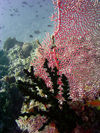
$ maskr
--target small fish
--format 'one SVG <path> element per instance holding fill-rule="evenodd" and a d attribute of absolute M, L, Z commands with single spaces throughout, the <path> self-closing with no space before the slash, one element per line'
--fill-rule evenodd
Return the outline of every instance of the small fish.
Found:
<path fill-rule="evenodd" d="M 56 127 L 54 122 L 52 122 L 51 124 L 50 122 L 50 127 L 53 128 L 54 128 L 54 133 L 59 133 Z"/>
<path fill-rule="evenodd" d="M 42 33 L 38 30 L 35 30 L 34 32 L 35 34 L 39 34 Z"/>
<path fill-rule="evenodd" d="M 22 4 L 27 5 L 29 4 L 25 1 L 23 1 Z"/>
<path fill-rule="evenodd" d="M 87 102 L 87 106 L 88 105 L 95 107 L 99 107 L 100 105 L 100 100 L 98 99 L 93 101 Z"/>
<path fill-rule="evenodd" d="M 53 26 L 49 24 L 49 25 L 46 26 L 51 27 Z"/>
<path fill-rule="evenodd" d="M 55 127 L 55 123 L 53 121 L 50 125 L 51 127 Z"/>
<path fill-rule="evenodd" d="M 33 38 L 33 35 L 30 34 L 29 37 L 32 38 Z"/>

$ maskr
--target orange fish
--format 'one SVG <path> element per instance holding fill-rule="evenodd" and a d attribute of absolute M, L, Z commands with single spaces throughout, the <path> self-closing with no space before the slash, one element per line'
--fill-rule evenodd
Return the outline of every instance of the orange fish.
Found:
<path fill-rule="evenodd" d="M 54 130 L 54 132 L 52 133 L 59 133 L 56 127 L 54 122 L 50 123 L 50 128 L 53 128 Z"/>
<path fill-rule="evenodd" d="M 96 100 L 88 102 L 87 103 L 87 104 L 93 106 L 93 107 L 97 107 L 100 106 L 100 100 Z"/>

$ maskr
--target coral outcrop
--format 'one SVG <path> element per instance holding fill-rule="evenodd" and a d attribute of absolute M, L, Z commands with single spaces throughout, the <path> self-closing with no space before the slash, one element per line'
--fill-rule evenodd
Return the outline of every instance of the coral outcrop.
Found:
<path fill-rule="evenodd" d="M 61 79 L 62 83 L 63 102 L 60 101 L 59 96 L 60 92 L 58 88 L 59 86 L 58 80 L 60 76 L 60 75 L 56 74 L 58 73 L 58 71 L 56 67 L 52 69 L 50 68 L 52 67 L 48 67 L 48 61 L 46 60 L 44 64 L 45 71 L 48 73 L 48 77 L 50 77 L 52 84 L 52 88 L 47 87 L 44 80 L 41 78 L 35 76 L 34 73 L 33 67 L 31 67 L 31 71 L 30 72 L 27 70 L 26 69 L 24 70 L 27 75 L 27 77 L 31 79 L 31 81 L 30 82 L 24 81 L 24 82 L 20 80 L 18 82 L 18 86 L 23 94 L 23 95 L 28 97 L 26 101 L 25 101 L 26 103 L 32 101 L 30 100 L 35 100 L 33 101 L 41 103 L 44 105 L 45 109 L 41 109 L 38 107 L 33 107 L 33 111 L 29 113 L 24 113 L 20 116 L 26 116 L 30 117 L 32 115 L 36 116 L 37 115 L 45 116 L 46 121 L 43 121 L 43 125 L 37 130 L 41 131 L 46 127 L 44 126 L 49 125 L 49 123 L 54 122 L 57 129 L 58 129 L 59 133 L 64 133 L 66 132 L 71 133 L 76 126 L 76 124 L 81 124 L 82 122 L 82 120 L 71 107 L 68 102 L 72 101 L 71 100 L 69 97 L 69 84 L 67 79 L 65 75 L 62 75 Z M 41 91 L 41 93 L 39 96 L 39 91 Z M 33 131 L 34 129 L 36 127 L 33 127 Z"/>

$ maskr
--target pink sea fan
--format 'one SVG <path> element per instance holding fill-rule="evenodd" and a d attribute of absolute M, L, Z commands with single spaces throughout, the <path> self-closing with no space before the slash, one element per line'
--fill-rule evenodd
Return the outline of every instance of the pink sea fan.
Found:
<path fill-rule="evenodd" d="M 51 18 L 55 23 L 55 29 L 54 33 L 56 42 L 56 45 L 62 45 L 66 43 L 69 40 L 74 37 L 81 38 L 87 35 L 96 36 L 98 27 L 98 25 L 100 22 L 100 4 L 96 4 L 95 6 L 95 2 L 94 2 L 90 0 L 53 0 L 53 2 L 55 6 L 55 13 L 54 13 Z"/>
<path fill-rule="evenodd" d="M 60 75 L 64 74 L 68 77 L 70 85 L 70 94 L 73 100 L 75 100 L 80 99 L 80 100 L 86 96 L 87 97 L 90 99 L 91 97 L 91 99 L 95 97 L 99 90 L 99 86 L 100 82 L 99 80 L 100 74 L 99 75 L 100 68 L 99 70 L 100 66 L 99 64 L 97 65 L 95 61 L 96 59 L 96 50 L 93 48 L 88 47 L 88 45 L 85 45 L 86 43 L 80 47 L 79 42 L 75 41 L 75 39 L 74 38 L 75 43 L 70 44 L 69 43 L 70 47 L 65 47 L 59 46 L 55 48 L 55 54 L 54 51 L 51 50 L 52 42 L 49 37 L 49 43 L 48 41 L 44 42 L 47 44 L 46 45 L 45 47 L 44 43 L 38 48 L 38 54 L 35 54 L 38 56 L 34 57 L 34 59 L 32 65 L 34 66 L 36 75 L 39 76 L 44 79 L 48 87 L 51 87 L 52 85 L 51 81 L 44 69 L 43 67 L 44 61 L 45 63 L 45 58 L 47 58 L 49 62 L 49 67 L 53 68 L 54 67 L 56 66 L 57 68 L 57 63 L 55 59 L 57 56 L 58 62 L 58 67 L 59 73 Z M 93 93 L 93 94 L 91 93 L 92 91 Z"/>
<path fill-rule="evenodd" d="M 48 59 L 49 63 L 49 67 L 53 68 L 53 67 L 57 66 L 59 74 L 65 74 L 69 81 L 70 85 L 70 95 L 73 100 L 81 100 L 84 98 L 91 100 L 92 100 L 99 94 L 100 90 L 100 53 L 100 44 L 96 45 L 97 39 L 99 32 L 99 26 L 98 26 L 100 18 L 99 9 L 100 9 L 100 5 L 95 4 L 93 1 L 87 0 L 56 0 L 58 1 L 54 1 L 56 11 L 52 17 L 56 23 L 55 27 L 54 36 L 54 43 L 53 41 L 49 35 L 49 33 L 37 50 L 36 55 L 33 60 L 32 63 L 35 69 L 35 74 L 40 77 L 44 79 L 48 87 L 51 87 L 52 85 L 50 78 L 43 67 L 44 62 L 46 58 Z M 53 44 L 54 45 L 56 46 L 52 49 Z M 61 89 L 61 85 L 60 88 L 58 89 Z M 100 43 L 100 38 L 99 41 Z"/>
<path fill-rule="evenodd" d="M 63 71 L 69 79 L 71 90 L 71 94 L 70 92 L 71 98 L 72 96 L 74 100 L 78 98 L 79 99 L 83 99 L 81 98 L 87 97 L 90 99 L 92 99 L 97 95 L 100 90 L 100 62 L 99 63 L 100 58 L 100 54 L 98 55 L 100 52 L 100 4 L 98 1 L 88 0 L 56 0 L 58 1 L 53 1 L 55 6 L 55 12 L 52 17 L 52 21 L 53 19 L 55 23 L 55 32 L 54 30 L 55 42 L 56 46 L 60 46 L 64 47 L 65 51 L 66 52 L 62 53 L 61 62 L 64 62 L 60 64 L 61 71 Z M 97 45 L 96 46 L 97 40 L 99 40 L 99 44 Z M 65 62 L 69 60 L 69 64 Z"/>

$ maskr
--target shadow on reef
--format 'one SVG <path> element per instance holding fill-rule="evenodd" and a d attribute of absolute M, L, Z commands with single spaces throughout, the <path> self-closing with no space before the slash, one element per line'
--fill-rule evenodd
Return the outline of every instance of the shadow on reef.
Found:
<path fill-rule="evenodd" d="M 11 48 L 12 48 L 17 44 L 22 44 L 22 42 L 17 41 L 16 38 L 13 38 L 9 37 L 4 43 L 3 49 L 7 51 Z"/>
<path fill-rule="evenodd" d="M 58 73 L 58 71 L 56 67 L 52 69 L 48 67 L 48 62 L 46 59 L 44 65 L 45 70 L 50 78 L 52 83 L 52 88 L 48 87 L 43 79 L 38 77 L 34 75 L 34 70 L 32 66 L 31 65 L 31 70 L 29 71 L 26 69 L 24 69 L 25 74 L 26 72 L 27 80 L 21 81 L 23 80 L 18 80 L 18 86 L 23 95 L 23 96 L 27 97 L 25 100 L 25 102 L 28 106 L 32 100 L 43 104 L 45 108 L 43 109 L 42 107 L 42 109 L 38 106 L 32 107 L 31 111 L 22 113 L 20 116 L 22 117 L 27 116 L 27 118 L 30 118 L 32 116 L 37 116 L 39 115 L 43 117 L 45 116 L 45 121 L 42 122 L 42 126 L 38 127 L 38 131 L 44 131 L 45 127 L 53 123 L 58 131 L 56 132 L 61 133 L 100 133 L 100 126 L 99 128 L 100 122 L 100 110 L 96 110 L 98 109 L 87 105 L 85 100 L 84 99 L 82 104 L 82 102 L 75 101 L 77 102 L 75 104 L 69 97 L 69 89 L 70 89 L 69 85 L 68 80 L 64 74 L 63 73 L 61 77 Z M 61 85 L 63 89 L 62 92 L 63 101 L 61 104 L 60 101 L 61 99 L 57 98 L 59 97 L 59 92 L 60 92 L 58 88 L 59 87 L 58 78 L 62 78 L 61 79 L 62 84 Z M 39 90 L 41 90 L 41 94 L 39 94 Z"/>
<path fill-rule="evenodd" d="M 44 67 L 46 71 L 51 79 L 52 83 L 52 88 L 47 87 L 47 86 L 44 80 L 41 78 L 35 76 L 34 73 L 33 67 L 31 65 L 31 72 L 25 69 L 24 71 L 29 79 L 31 79 L 31 81 L 24 81 L 24 82 L 20 80 L 18 82 L 18 86 L 21 91 L 22 92 L 24 96 L 28 96 L 28 99 L 24 102 L 28 103 L 32 100 L 34 99 L 36 103 L 37 100 L 38 102 L 43 104 L 46 108 L 45 110 L 41 109 L 38 108 L 40 107 L 33 107 L 34 112 L 26 113 L 21 114 L 21 116 L 25 116 L 29 117 L 32 115 L 36 116 L 37 115 L 45 116 L 47 120 L 43 123 L 42 127 L 40 127 L 38 131 L 42 131 L 45 127 L 45 126 L 50 124 L 50 123 L 54 122 L 55 125 L 59 132 L 60 133 L 66 133 L 67 130 L 67 133 L 71 133 L 76 126 L 76 124 L 82 125 L 82 120 L 77 114 L 70 106 L 68 103 L 69 102 L 72 100 L 69 97 L 69 84 L 67 79 L 65 75 L 60 76 L 57 72 L 58 72 L 57 68 L 55 67 L 52 71 L 52 69 L 48 67 L 48 61 L 46 60 L 44 64 Z M 60 90 L 57 88 L 59 87 L 58 80 L 59 76 L 61 78 L 62 84 L 62 89 L 63 87 L 62 93 L 63 93 L 62 95 L 64 99 L 62 104 L 61 104 L 59 99 L 57 98 L 59 94 Z M 38 94 L 38 89 L 37 89 L 38 87 L 41 91 L 42 89 L 43 96 Z M 51 91 L 52 90 L 54 91 Z"/>
<path fill-rule="evenodd" d="M 4 42 L 4 46 L 2 50 L 0 48 L 0 133 L 20 133 L 21 131 L 17 125 L 16 119 L 18 119 L 19 114 L 20 116 L 20 112 L 22 105 L 23 101 L 23 97 L 16 85 L 16 81 L 19 77 L 23 77 L 23 73 L 22 70 L 24 67 L 28 68 L 30 63 L 31 57 L 31 52 L 33 52 L 32 48 L 33 49 L 34 49 L 38 46 L 37 45 L 36 41 L 33 41 L 33 43 L 25 43 L 17 41 L 16 38 L 12 38 L 10 37 Z M 25 133 L 27 132 L 26 130 Z"/>
<path fill-rule="evenodd" d="M 20 114 L 21 106 L 22 108 L 23 98 L 21 94 L 16 86 L 16 81 L 14 77 L 11 78 L 13 79 L 11 83 L 11 80 L 10 83 L 6 80 L 4 84 L 3 82 L 3 88 L 5 88 L 5 90 L 3 89 L 0 93 L 0 133 L 21 133 L 21 131 L 17 125 L 16 120 Z"/>
<path fill-rule="evenodd" d="M 8 70 L 9 60 L 5 51 L 4 50 L 0 50 L 0 79 L 4 76 L 8 74 Z"/>

